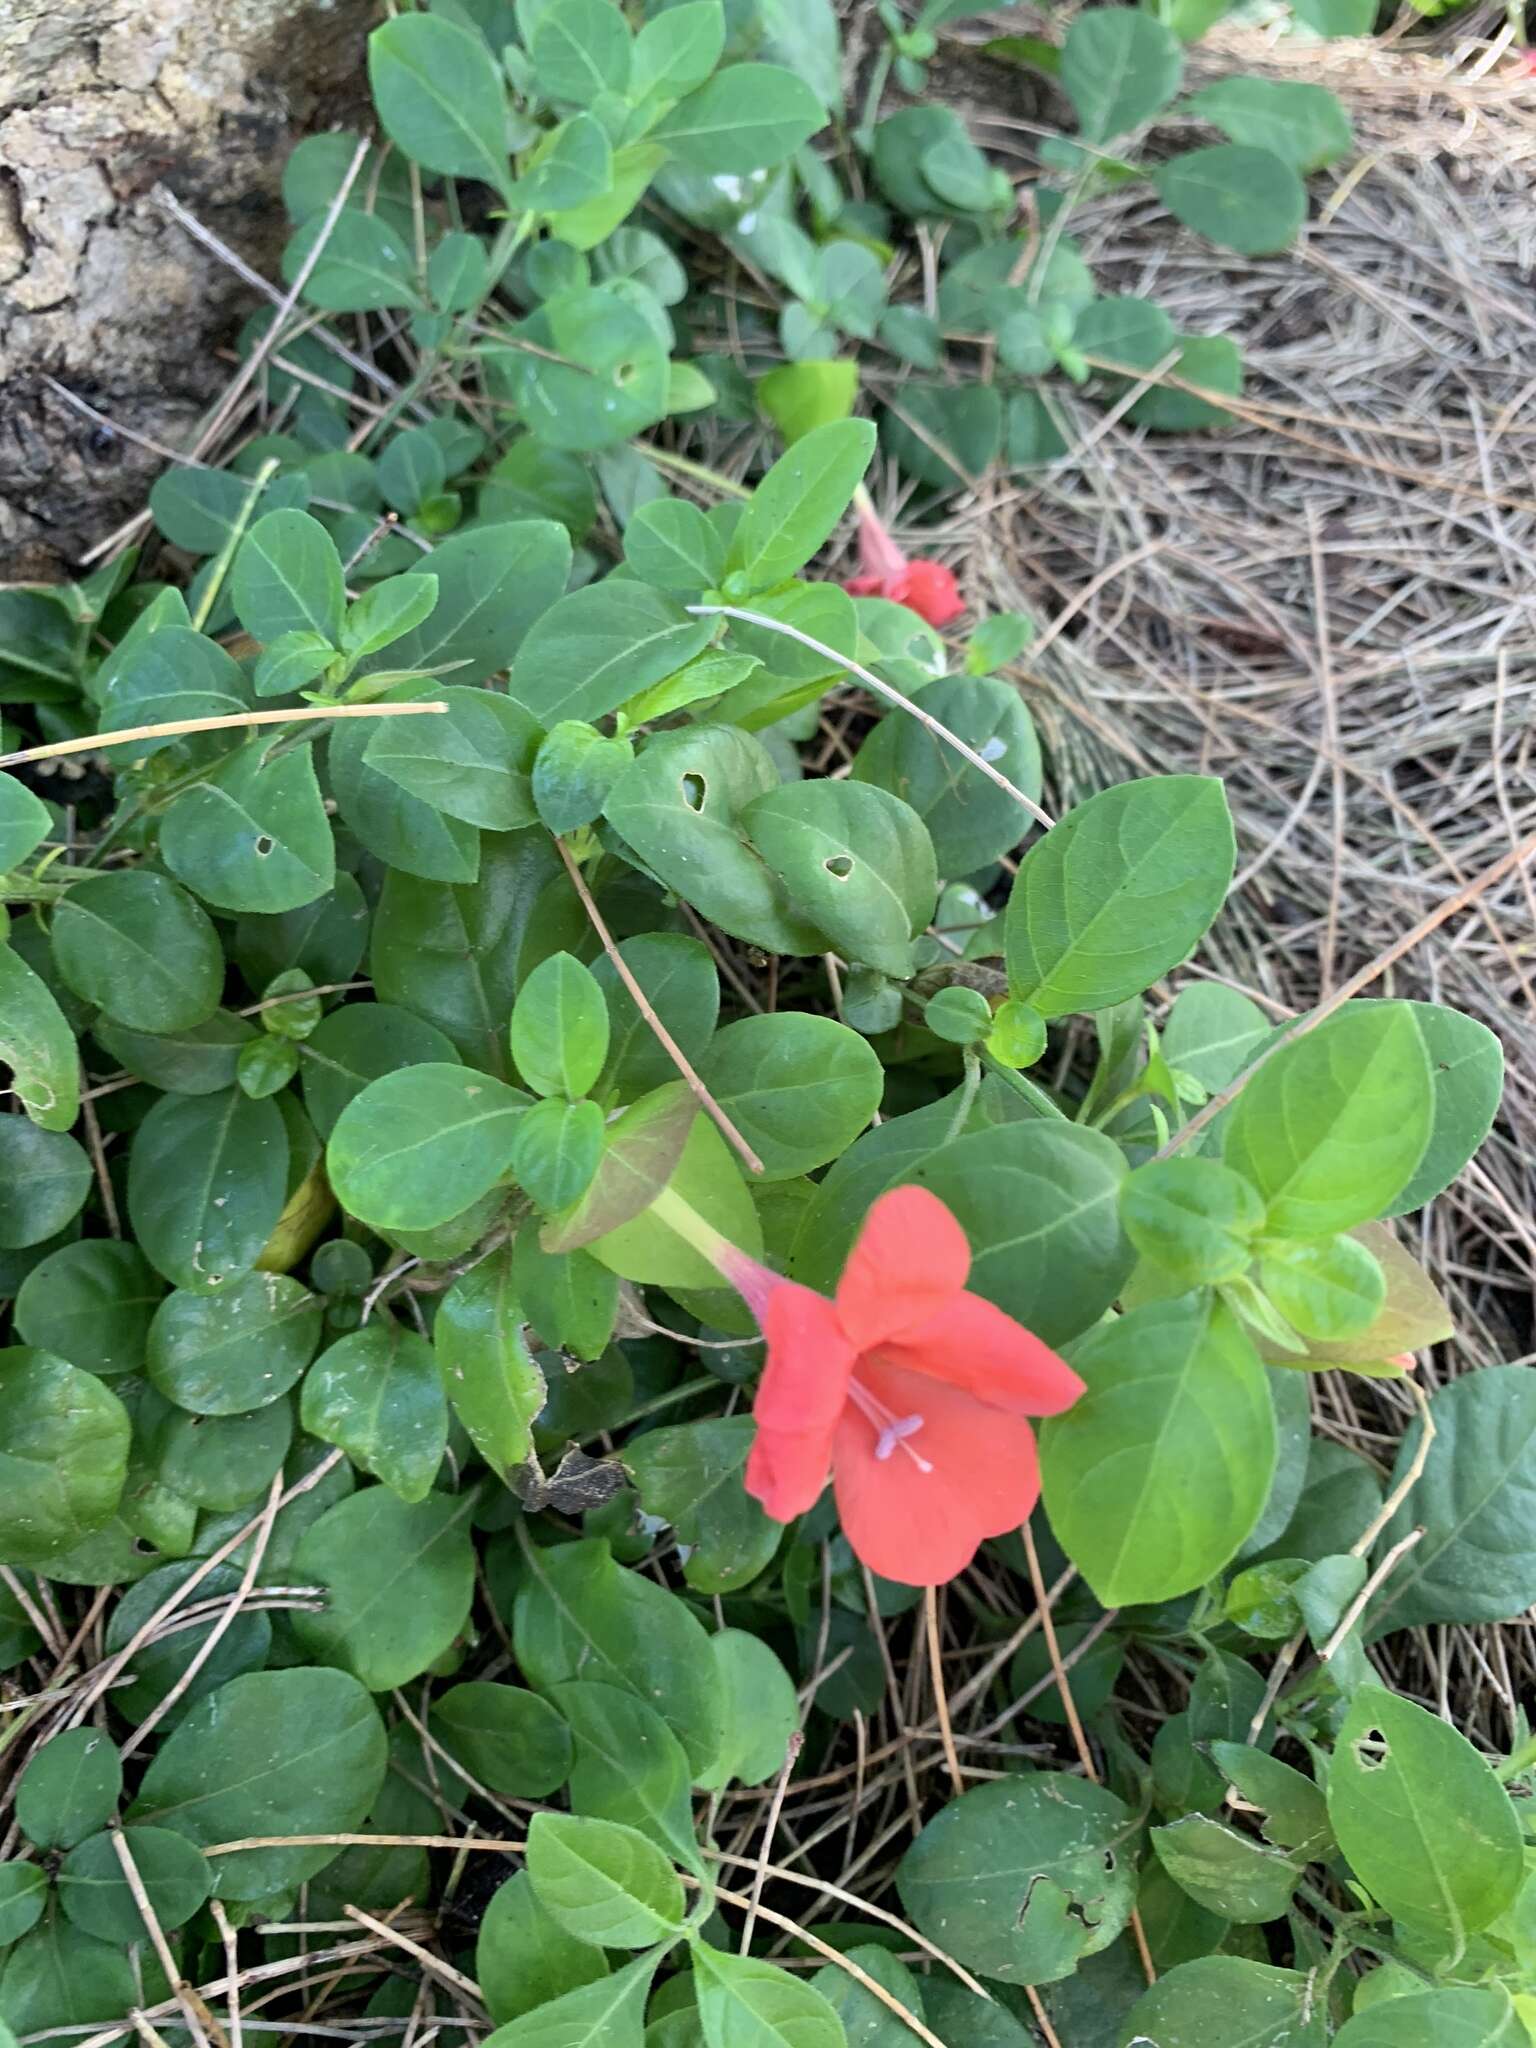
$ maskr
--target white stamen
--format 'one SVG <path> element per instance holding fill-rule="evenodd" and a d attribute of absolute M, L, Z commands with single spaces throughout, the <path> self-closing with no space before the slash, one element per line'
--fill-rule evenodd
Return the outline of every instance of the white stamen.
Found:
<path fill-rule="evenodd" d="M 924 1419 L 920 1414 L 914 1414 L 889 1422 L 882 1431 L 877 1443 L 875 1452 L 876 1458 L 882 1461 L 889 1459 L 900 1442 L 922 1428 Z"/>
<path fill-rule="evenodd" d="M 922 1473 L 931 1474 L 934 1468 L 930 1462 L 920 1456 L 906 1440 L 924 1426 L 925 1418 L 919 1413 L 899 1418 L 864 1385 L 855 1377 L 849 1381 L 849 1398 L 879 1431 L 875 1449 L 876 1460 L 887 1461 L 899 1445 Z"/>

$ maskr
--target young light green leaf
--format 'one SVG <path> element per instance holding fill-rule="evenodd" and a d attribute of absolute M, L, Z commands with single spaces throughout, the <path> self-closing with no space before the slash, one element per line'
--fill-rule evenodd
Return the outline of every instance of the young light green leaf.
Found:
<path fill-rule="evenodd" d="M 700 2023 L 707 2048 L 787 2048 L 845 2048 L 846 2038 L 839 2014 L 812 1985 L 769 1962 L 722 1951 L 701 1940 L 693 1945 L 693 1959 Z"/>
<path fill-rule="evenodd" d="M 409 1684 L 445 1655 L 467 1621 L 474 1589 L 475 1559 L 469 1528 L 477 1497 L 473 1489 L 456 1497 L 435 1493 L 408 1505 L 386 1486 L 366 1487 L 325 1511 L 302 1536 L 294 1553 L 293 1568 L 303 1579 L 324 1585 L 328 1597 L 323 1611 L 294 1613 L 293 1624 L 302 1651 L 319 1666 L 334 1665 L 352 1674 L 373 1693 Z"/>
<path fill-rule="evenodd" d="M 658 589 L 697 595 L 718 585 L 725 574 L 726 546 L 721 535 L 698 507 L 684 500 L 664 498 L 639 508 L 625 529 L 625 557 L 640 580 Z"/>
<path fill-rule="evenodd" d="M 602 1072 L 609 1044 L 609 1016 L 602 989 L 590 970 L 568 953 L 559 952 L 544 960 L 530 975 L 519 992 L 511 1017 L 511 1050 L 518 1072 L 533 1090 L 543 1096 L 562 1095 L 573 1100 L 588 1093 Z"/>
<path fill-rule="evenodd" d="M 50 989 L 10 945 L 0 944 L 0 1064 L 11 1069 L 10 1085 L 28 1118 L 45 1131 L 66 1133 L 79 1115 L 80 1063 L 75 1038 Z"/>
<path fill-rule="evenodd" d="M 167 1034 L 203 1023 L 218 1006 L 224 983 L 223 949 L 211 920 L 195 901 L 170 879 L 143 868 L 94 876 L 73 886 L 54 914 L 52 937 L 54 957 L 66 986 L 117 1021 L 142 1031 Z"/>
<path fill-rule="evenodd" d="M 502 2028 L 526 2014 L 532 2015 L 572 1992 L 609 1976 L 604 1952 L 570 1936 L 538 1903 L 525 1870 L 509 1876 L 494 1894 L 481 1922 L 475 1953 L 475 1976 L 492 2019 Z M 638 2042 L 640 2021 L 637 2012 L 634 2039 Z"/>
<path fill-rule="evenodd" d="M 1360 1001 L 1347 1006 L 1264 1061 L 1242 1091 L 1224 1129 L 1223 1158 L 1257 1188 L 1267 1204 L 1269 1231 L 1289 1237 L 1314 1240 L 1382 1215 L 1409 1181 L 1425 1152 L 1432 1124 L 1434 1102 L 1428 1059 L 1412 1011 L 1401 1003 Z"/>
<path fill-rule="evenodd" d="M 351 1214 L 379 1229 L 428 1230 L 455 1217 L 509 1174 L 517 1125 L 530 1106 L 526 1094 L 474 1069 L 428 1061 L 390 1072 L 371 1082 L 343 1108 L 330 1138 L 326 1156 L 331 1183 Z"/>
<path fill-rule="evenodd" d="M 1264 1206 L 1255 1189 L 1237 1173 L 1207 1159 L 1182 1156 L 1146 1163 L 1129 1175 L 1121 1191 L 1121 1213 L 1126 1232 L 1141 1255 L 1154 1261 L 1182 1287 L 1218 1285 L 1246 1272 L 1254 1256 L 1253 1240 L 1264 1224 Z"/>
<path fill-rule="evenodd" d="M 876 432 L 868 421 L 839 420 L 814 429 L 797 440 L 758 483 L 736 529 L 726 564 L 747 591 L 768 589 L 790 578 L 822 547 L 847 509 L 872 457 Z"/>
<path fill-rule="evenodd" d="M 1491 1768 L 1461 1733 L 1429 1711 L 1372 1683 L 1359 1691 L 1339 1733 L 1327 1787 L 1329 1817 L 1340 1847 L 1361 1883 L 1395 1919 L 1444 1943 L 1449 1967 L 1464 1953 L 1468 1937 L 1491 1924 L 1510 1904 L 1524 1874 L 1520 1827 L 1508 1795 Z"/>
<path fill-rule="evenodd" d="M 666 1854 L 634 1829 L 607 1821 L 543 1811 L 534 1815 L 528 1830 L 527 1870 L 539 1903 L 570 1933 L 598 1947 L 640 1948 L 681 1933 L 684 1911 L 683 1889 Z"/>
<path fill-rule="evenodd" d="M 449 1429 L 444 1385 L 428 1340 L 387 1316 L 377 1316 L 366 1325 L 338 1339 L 318 1358 L 304 1379 L 300 1413 L 303 1426 L 312 1435 L 345 1449 L 354 1464 L 381 1480 L 407 1505 L 424 1501 L 441 1466 Z"/>
<path fill-rule="evenodd" d="M 1265 1253 L 1260 1266 L 1260 1281 L 1273 1307 L 1301 1336 L 1331 1344 L 1359 1336 L 1377 1321 L 1388 1297 L 1384 1269 L 1369 1248 L 1352 1236 L 1338 1236 L 1315 1241 L 1280 1245 Z"/>
<path fill-rule="evenodd" d="M 1183 69 L 1182 51 L 1176 38 L 1161 21 L 1129 7 L 1091 7 L 1074 17 L 1061 49 L 1060 80 L 1078 115 L 1082 136 L 1092 142 L 1105 142 L 1138 127 L 1167 105 L 1178 89 Z"/>
<path fill-rule="evenodd" d="M 1490 1131 L 1501 1097 L 1504 1067 L 1502 1046 L 1494 1033 L 1476 1020 L 1436 1004 L 1417 1002 L 1408 1005 L 1424 1039 L 1434 1088 L 1434 1111 L 1429 1143 L 1408 1185 L 1395 1197 L 1385 1215 L 1402 1215 L 1423 1206 L 1452 1183 Z"/>
<path fill-rule="evenodd" d="M 1073 1361 L 1089 1391 L 1067 1414 L 1045 1422 L 1041 1439 L 1043 1492 L 1052 1529 L 1105 1606 L 1168 1599 L 1203 1584 L 1232 1557 L 1263 1509 L 1275 1463 L 1275 1419 L 1265 1373 L 1251 1344 L 1229 1312 L 1200 1295 L 1137 1308 L 1093 1332 L 1073 1350 Z M 1180 1479 L 1195 1468 L 1202 1484 L 1193 1490 Z"/>
<path fill-rule="evenodd" d="M 616 1972 L 563 1993 L 550 2002 L 525 2011 L 487 2038 L 497 2048 L 642 2048 L 648 2038 L 644 2020 L 646 2003 L 660 1958 L 659 1951 L 639 1957 Z M 586 1948 L 594 1963 L 602 1961 L 601 1950 Z M 555 1923 L 559 1934 L 568 1942 L 572 1939 Z"/>
<path fill-rule="evenodd" d="M 430 171 L 483 181 L 505 196 L 511 188 L 505 88 L 484 40 L 440 15 L 399 15 L 371 33 L 368 50 L 369 81 L 380 121 L 392 140 L 412 159 Z"/>
<path fill-rule="evenodd" d="M 557 1214 L 581 1199 L 591 1186 L 604 1152 L 605 1120 L 601 1105 L 591 1100 L 572 1102 L 553 1097 L 535 1103 L 522 1119 L 514 1137 L 512 1175 L 543 1212 Z"/>
<path fill-rule="evenodd" d="M 286 633 L 309 632 L 336 646 L 341 632 L 345 600 L 342 565 L 333 540 L 319 522 L 304 512 L 290 509 L 266 513 L 249 529 L 236 554 L 231 582 L 231 595 L 239 621 L 254 638 L 268 644 Z"/>
<path fill-rule="evenodd" d="M 1012 992 L 1050 1019 L 1075 1011 L 1101 1011 L 1143 990 L 1188 955 L 1217 914 L 1231 881 L 1235 856 L 1233 829 L 1221 783 L 1209 777 L 1167 776 L 1137 780 L 1105 791 L 1077 806 L 1025 855 L 1014 883 L 1005 919 L 1005 951 Z"/>
<path fill-rule="evenodd" d="M 433 1325 L 433 1342 L 449 1402 L 480 1454 L 503 1482 L 530 1454 L 532 1424 L 546 1400 L 546 1384 L 528 1349 L 510 1249 L 501 1249 L 462 1274 L 443 1297 Z"/>
<path fill-rule="evenodd" d="M 420 625 L 429 617 L 436 604 L 439 588 L 437 575 L 408 573 L 391 577 L 366 589 L 347 610 L 342 625 L 340 647 L 350 663 L 356 663 L 390 645 Z"/>

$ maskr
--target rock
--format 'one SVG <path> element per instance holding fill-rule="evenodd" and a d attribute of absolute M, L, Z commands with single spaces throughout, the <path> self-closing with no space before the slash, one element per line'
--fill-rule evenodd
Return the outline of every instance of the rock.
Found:
<path fill-rule="evenodd" d="M 189 446 L 205 410 L 232 374 L 216 355 L 257 300 L 250 286 L 176 224 L 153 195 L 163 186 L 259 271 L 272 274 L 286 232 L 278 191 L 287 151 L 308 130 L 367 115 L 362 42 L 376 10 L 368 0 L 141 0 L 13 0 L 0 10 L 0 579 L 58 576 L 139 506 L 164 457 L 85 416 L 52 388 L 51 378 L 128 432 L 173 449 Z"/>

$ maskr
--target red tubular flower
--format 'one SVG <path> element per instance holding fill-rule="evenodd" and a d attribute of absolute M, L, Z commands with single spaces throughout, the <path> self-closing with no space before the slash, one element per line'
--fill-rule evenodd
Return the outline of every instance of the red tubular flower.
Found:
<path fill-rule="evenodd" d="M 843 587 L 854 596 L 878 595 L 907 606 L 936 629 L 942 629 L 966 609 L 955 578 L 948 568 L 932 560 L 908 558 L 886 530 L 865 493 L 858 497 L 860 574 L 844 582 Z"/>
<path fill-rule="evenodd" d="M 968 1566 L 982 1540 L 1018 1528 L 1028 1517 L 1040 1493 L 1036 1447 L 1028 1417 L 1059 1414 L 1085 1391 L 1079 1376 L 1041 1341 L 987 1300 L 965 1290 L 971 1249 L 948 1207 L 924 1189 L 908 1186 L 883 1195 L 871 1208 L 832 1300 L 777 1275 L 729 1246 L 711 1253 L 757 1316 L 768 1342 L 768 1362 L 753 1406 L 759 1430 L 746 1469 L 746 1486 L 775 1520 L 787 1521 L 811 1508 L 831 1475 L 844 1532 L 857 1556 L 883 1578 L 919 1587 L 945 1582 Z"/>

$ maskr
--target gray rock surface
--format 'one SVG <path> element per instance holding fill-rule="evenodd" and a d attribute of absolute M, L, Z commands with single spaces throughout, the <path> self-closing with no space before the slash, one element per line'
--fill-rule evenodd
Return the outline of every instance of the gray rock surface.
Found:
<path fill-rule="evenodd" d="M 250 289 L 165 213 L 154 192 L 165 187 L 246 260 L 270 275 L 285 237 L 278 185 L 287 151 L 304 132 L 367 113 L 362 41 L 377 12 L 369 0 L 0 0 L 0 580 L 57 575 L 134 510 L 163 462 L 149 450 L 95 425 L 51 388 L 50 377 L 135 434 L 174 448 L 188 446 L 201 416 L 232 373 L 215 355 L 257 300 Z"/>

